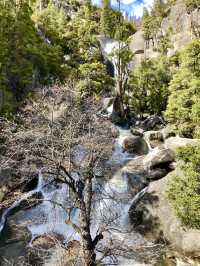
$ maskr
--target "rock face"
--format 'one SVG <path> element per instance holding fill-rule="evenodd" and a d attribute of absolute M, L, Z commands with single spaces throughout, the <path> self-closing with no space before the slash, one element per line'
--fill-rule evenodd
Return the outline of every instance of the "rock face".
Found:
<path fill-rule="evenodd" d="M 173 126 L 167 125 L 166 127 L 161 130 L 161 134 L 162 134 L 164 140 L 165 140 L 170 137 L 175 137 L 176 135 L 175 130 Z"/>
<path fill-rule="evenodd" d="M 53 254 L 52 255 L 48 260 L 46 260 L 45 266 L 71 266 L 73 265 L 80 266 L 84 265 L 83 256 L 81 249 L 81 245 L 79 241 L 75 240 L 71 240 L 73 241 L 68 242 L 67 246 L 64 248 L 60 246 L 56 247 Z"/>
<path fill-rule="evenodd" d="M 192 38 L 197 37 L 196 34 L 196 30 L 200 25 L 200 10 L 197 9 L 192 12 L 188 15 L 184 1 L 180 0 L 178 0 L 172 7 L 169 14 L 166 18 L 163 19 L 161 26 L 161 32 L 164 36 L 170 33 L 170 40 L 173 45 L 173 46 L 170 50 L 169 48 L 168 54 L 171 55 L 173 54 L 180 49 L 186 44 L 191 41 Z"/>
<path fill-rule="evenodd" d="M 198 256 L 200 248 L 200 230 L 189 229 L 182 226 L 180 221 L 175 215 L 174 211 L 170 205 L 166 195 L 166 189 L 168 181 L 174 176 L 170 173 L 165 177 L 157 181 L 152 182 L 149 186 L 146 193 L 137 206 L 133 206 L 130 210 L 130 217 L 135 226 L 136 230 L 140 231 L 147 237 L 151 239 L 156 240 L 164 239 L 168 240 L 175 249 L 187 255 Z"/>
<path fill-rule="evenodd" d="M 151 148 L 155 148 L 155 147 L 160 145 L 163 144 L 163 134 L 159 131 L 148 131 L 144 133 L 144 139 L 150 144 Z"/>
<path fill-rule="evenodd" d="M 128 177 L 135 178 L 140 178 L 140 179 L 142 183 L 146 183 L 150 180 L 156 180 L 161 178 L 167 175 L 167 173 L 171 170 L 170 166 L 174 159 L 174 155 L 173 154 L 170 150 L 163 148 L 158 148 L 146 155 L 141 156 L 134 159 L 130 161 L 124 166 L 122 170 Z"/>
<path fill-rule="evenodd" d="M 145 168 L 150 169 L 156 168 L 160 168 L 160 166 L 165 166 L 163 167 L 161 168 L 165 168 L 166 165 L 167 167 L 170 163 L 174 161 L 175 157 L 174 158 L 174 153 L 169 149 L 164 148 L 166 147 L 160 146 L 162 147 L 158 147 L 155 149 L 144 158 L 143 162 L 145 166 Z"/>
<path fill-rule="evenodd" d="M 24 256 L 24 252 L 26 248 L 31 239 L 31 234 L 24 224 L 17 224 L 14 216 L 11 217 L 9 217 L 6 226 L 2 232 L 1 231 L 0 244 L 0 260 L 3 266 L 4 265 L 9 265 L 7 264 L 3 264 L 4 260 L 5 259 L 7 259 L 11 264 L 12 260 L 15 263 L 20 256 Z M 20 265 L 24 265 L 22 264 L 17 264 Z"/>
<path fill-rule="evenodd" d="M 158 130 L 164 127 L 164 122 L 162 118 L 162 117 L 155 115 L 151 115 L 153 116 L 150 116 L 143 121 L 142 122 L 140 126 L 146 131 L 154 130 Z"/>
<path fill-rule="evenodd" d="M 138 136 L 131 136 L 133 137 L 128 137 L 124 139 L 123 146 L 123 148 L 127 151 L 131 153 L 135 153 L 140 155 L 145 154 L 148 152 L 148 147 L 146 143 L 143 138 L 142 138 Z"/>
<path fill-rule="evenodd" d="M 165 140 L 165 148 L 169 149 L 174 153 L 175 153 L 177 148 L 186 146 L 187 145 L 192 145 L 196 146 L 196 145 L 200 144 L 200 140 L 198 139 L 193 139 L 177 137 L 171 137 Z"/>
<path fill-rule="evenodd" d="M 120 132 L 118 128 L 114 126 L 112 126 L 111 129 L 111 133 L 113 138 L 117 138 L 119 136 Z"/>
<path fill-rule="evenodd" d="M 195 10 L 189 14 L 187 12 L 186 7 L 183 0 L 179 0 L 170 8 L 168 16 L 163 19 L 160 29 L 156 36 L 155 36 L 153 41 L 151 40 L 148 42 L 145 41 L 141 30 L 137 31 L 132 37 L 130 45 L 130 49 L 135 53 L 134 59 L 131 66 L 136 66 L 140 64 L 145 58 L 156 58 L 159 54 L 157 50 L 159 45 L 159 41 L 160 37 L 165 36 L 169 36 L 169 40 L 172 48 L 168 49 L 168 56 L 175 54 L 175 52 L 183 48 L 186 44 L 190 42 L 192 38 L 199 38 L 200 16 L 200 9 Z"/>

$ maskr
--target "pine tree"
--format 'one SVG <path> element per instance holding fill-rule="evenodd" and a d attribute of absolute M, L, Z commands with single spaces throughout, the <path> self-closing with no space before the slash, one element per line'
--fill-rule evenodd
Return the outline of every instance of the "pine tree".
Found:
<path fill-rule="evenodd" d="M 102 3 L 101 20 L 101 32 L 106 36 L 110 36 L 111 34 L 112 29 L 111 26 L 112 28 L 111 18 L 112 20 L 111 15 L 111 9 L 110 0 L 103 0 Z"/>

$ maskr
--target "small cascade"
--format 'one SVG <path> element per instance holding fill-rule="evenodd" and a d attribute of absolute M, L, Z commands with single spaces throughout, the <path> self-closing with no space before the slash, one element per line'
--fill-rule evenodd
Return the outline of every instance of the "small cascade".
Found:
<path fill-rule="evenodd" d="M 0 223 L 0 233 L 1 233 L 4 227 L 7 220 L 8 216 L 12 214 L 13 210 L 17 208 L 21 203 L 21 202 L 30 198 L 34 193 L 39 192 L 43 184 L 42 177 L 41 173 L 39 173 L 38 178 L 38 182 L 37 187 L 33 190 L 28 192 L 23 195 L 22 196 L 19 200 L 17 200 L 7 209 L 3 212 Z"/>
<path fill-rule="evenodd" d="M 129 154 L 128 152 L 124 151 L 123 144 L 124 139 L 128 137 L 132 136 L 130 130 L 126 129 L 121 129 L 123 128 L 118 127 L 119 133 L 119 137 L 115 140 L 113 153 L 110 162 L 111 160 L 112 164 L 115 164 L 123 166 L 124 164 L 135 157 L 133 154 Z"/>
<path fill-rule="evenodd" d="M 68 215 L 67 209 L 71 206 L 71 203 L 68 186 L 66 184 L 62 184 L 57 188 L 54 186 L 48 186 L 44 187 L 41 191 L 44 198 L 42 203 L 34 209 L 34 213 L 38 213 L 41 215 L 32 221 L 28 228 L 32 234 L 33 238 L 39 235 L 51 233 L 55 233 L 64 236 L 66 240 L 69 239 L 79 239 L 76 233 L 71 226 L 66 224 L 66 222 Z M 78 210 L 74 208 L 72 215 L 73 221 L 78 223 Z"/>
<path fill-rule="evenodd" d="M 111 227 L 108 231 L 104 233 L 104 238 L 101 242 L 102 246 L 106 247 L 110 242 L 114 243 L 114 248 L 125 247 L 127 251 L 122 251 L 122 254 L 119 253 L 116 258 L 118 265 L 135 265 L 144 265 L 137 263 L 137 258 L 140 252 L 132 250 L 134 246 L 137 251 L 137 247 L 152 245 L 144 239 L 141 235 L 133 230 L 129 217 L 129 212 L 130 206 L 137 203 L 145 193 L 146 188 L 141 191 L 136 195 L 133 195 L 129 183 L 128 176 L 121 170 L 129 160 L 132 160 L 139 157 L 124 151 L 123 146 L 123 142 L 126 137 L 130 137 L 131 133 L 129 129 L 124 129 L 119 127 L 119 137 L 115 140 L 113 153 L 111 158 L 108 163 L 116 169 L 117 169 L 110 180 L 101 182 L 97 180 L 95 186 L 99 192 L 95 193 L 95 199 L 93 205 L 91 231 L 94 238 L 98 229 L 108 225 L 110 223 Z M 32 235 L 32 240 L 39 235 L 56 233 L 63 236 L 66 242 L 73 240 L 80 240 L 79 234 L 74 230 L 72 226 L 66 223 L 68 216 L 67 210 L 72 206 L 73 200 L 69 192 L 69 187 L 65 184 L 55 184 L 51 178 L 44 178 L 40 172 L 37 188 L 23 195 L 21 199 L 17 201 L 3 213 L 0 227 L 2 231 L 8 217 L 11 213 L 11 211 L 25 199 L 27 199 L 36 192 L 40 192 L 43 197 L 43 201 L 35 207 L 22 211 L 15 218 L 17 223 L 27 224 L 27 226 Z M 79 224 L 79 210 L 74 208 L 71 214 L 72 221 L 77 225 Z M 130 258 L 124 257 L 124 253 L 128 253 Z M 110 266 L 113 262 L 105 261 Z"/>

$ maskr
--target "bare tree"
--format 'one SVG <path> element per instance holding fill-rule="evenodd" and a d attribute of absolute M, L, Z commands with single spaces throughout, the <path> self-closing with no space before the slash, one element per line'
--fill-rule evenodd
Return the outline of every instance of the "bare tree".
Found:
<path fill-rule="evenodd" d="M 73 204 L 68 208 L 64 206 L 68 213 L 68 218 L 66 223 L 71 224 L 76 231 L 80 234 L 85 266 L 97 266 L 95 249 L 98 243 L 103 237 L 103 230 L 99 230 L 96 236 L 92 236 L 91 230 L 92 206 L 94 197 L 93 184 L 95 177 L 95 169 L 109 157 L 111 153 L 110 129 L 106 121 L 99 121 L 95 115 L 95 110 L 92 100 L 88 100 L 84 99 L 84 104 L 78 102 L 74 96 L 73 85 L 70 89 L 69 83 L 67 87 L 63 86 L 56 86 L 44 89 L 42 93 L 34 100 L 28 104 L 18 116 L 18 129 L 13 121 L 13 132 L 9 131 L 9 137 L 6 144 L 11 148 L 7 150 L 2 159 L 4 166 L 13 165 L 20 167 L 24 162 L 28 169 L 33 164 L 42 169 L 43 174 L 52 176 L 55 181 L 67 184 L 73 197 Z M 78 208 L 80 211 L 80 218 L 79 225 L 73 223 L 71 216 L 72 208 Z M 85 156 L 79 165 L 76 160 L 76 153 L 79 146 L 85 150 Z M 22 155 L 21 163 L 18 162 L 19 153 Z M 5 134 L 5 121 L 3 121 Z"/>

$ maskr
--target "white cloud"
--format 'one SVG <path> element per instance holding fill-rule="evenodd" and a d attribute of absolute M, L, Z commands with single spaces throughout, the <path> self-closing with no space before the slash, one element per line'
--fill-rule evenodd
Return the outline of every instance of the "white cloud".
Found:
<path fill-rule="evenodd" d="M 155 0 L 120 0 L 122 4 L 122 5 L 125 9 L 131 15 L 133 15 L 137 17 L 138 18 L 142 16 L 143 12 L 143 8 L 145 7 L 149 9 L 152 5 L 154 1 Z M 111 5 L 113 6 L 117 6 L 117 0 L 111 0 Z M 92 0 L 93 2 L 94 3 L 98 5 L 102 3 L 100 2 L 103 0 Z"/>
<path fill-rule="evenodd" d="M 128 5 L 135 2 L 136 1 L 130 0 L 121 0 L 121 2 L 127 5 Z"/>
<path fill-rule="evenodd" d="M 154 1 L 155 0 L 144 0 L 144 5 L 143 3 L 144 7 L 148 7 L 148 8 L 152 6 Z"/>
<path fill-rule="evenodd" d="M 145 6 L 146 8 L 150 9 L 154 1 L 155 0 L 144 0 L 144 2 L 140 3 L 136 2 L 135 4 L 133 1 L 132 8 L 129 13 L 132 15 L 133 15 L 138 18 L 142 16 L 143 14 L 143 10 Z"/>
<path fill-rule="evenodd" d="M 134 5 L 132 8 L 132 12 L 131 10 L 130 14 L 135 16 L 137 18 L 142 17 L 143 13 L 143 6 L 141 5 Z"/>

